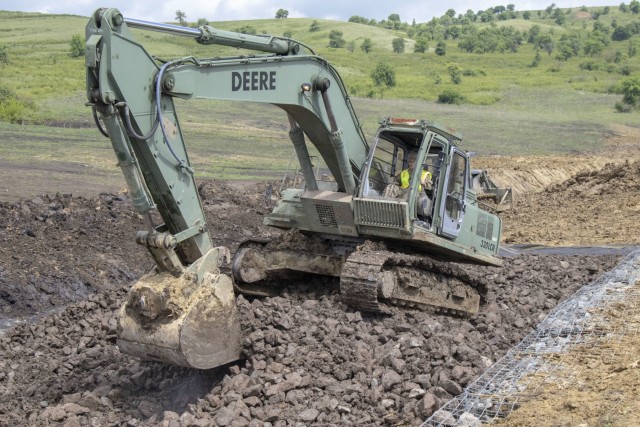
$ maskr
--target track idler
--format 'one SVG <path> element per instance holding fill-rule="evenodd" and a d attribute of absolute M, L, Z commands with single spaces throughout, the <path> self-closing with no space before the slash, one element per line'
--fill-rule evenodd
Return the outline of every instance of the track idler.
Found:
<path fill-rule="evenodd" d="M 167 272 L 155 270 L 142 277 L 131 289 L 119 313 L 117 346 L 124 352 L 144 359 L 165 362 L 200 369 L 210 369 L 239 359 L 241 351 L 241 332 L 232 281 L 229 276 L 219 273 L 219 259 L 229 255 L 225 248 L 214 248 L 201 260 L 193 265 L 177 278 Z"/>

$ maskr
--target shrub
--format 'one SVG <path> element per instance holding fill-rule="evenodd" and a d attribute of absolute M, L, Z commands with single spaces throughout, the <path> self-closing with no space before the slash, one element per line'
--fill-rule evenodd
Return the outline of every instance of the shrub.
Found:
<path fill-rule="evenodd" d="M 428 41 L 426 38 L 422 37 L 416 40 L 414 47 L 414 53 L 424 53 L 428 51 L 429 47 Z"/>
<path fill-rule="evenodd" d="M 365 38 L 362 43 L 360 47 L 363 52 L 368 53 L 373 49 L 373 43 L 371 39 L 369 38 Z"/>
<path fill-rule="evenodd" d="M 22 123 L 27 119 L 30 112 L 34 107 L 33 103 L 26 102 L 18 97 L 11 89 L 4 87 L 0 87 L 0 120 L 12 123 Z"/>
<path fill-rule="evenodd" d="M 6 47 L 7 46 L 0 46 L 0 66 L 6 65 L 10 63 L 8 51 Z"/>
<path fill-rule="evenodd" d="M 460 104 L 464 101 L 464 97 L 459 93 L 455 91 L 446 88 L 443 92 L 438 95 L 437 102 L 441 104 Z"/>
<path fill-rule="evenodd" d="M 619 84 L 619 89 L 623 96 L 622 102 L 629 105 L 635 107 L 639 105 L 640 99 L 640 74 L 635 76 L 629 77 L 623 80 Z"/>
<path fill-rule="evenodd" d="M 342 38 L 343 34 L 341 31 L 335 30 L 331 30 L 331 31 L 329 35 L 329 47 L 336 48 L 343 48 L 346 43 L 346 41 Z"/>
<path fill-rule="evenodd" d="M 436 46 L 435 51 L 436 54 L 440 56 L 444 56 L 446 53 L 446 43 L 443 41 L 439 41 Z"/>
<path fill-rule="evenodd" d="M 447 69 L 450 75 L 451 79 L 454 84 L 460 84 L 462 81 L 462 71 L 461 69 L 458 65 L 452 64 L 447 67 Z"/>
<path fill-rule="evenodd" d="M 253 27 L 249 25 L 245 25 L 234 30 L 236 31 L 236 32 L 244 34 L 253 35 L 257 34 L 257 30 Z"/>
<path fill-rule="evenodd" d="M 318 22 L 315 19 L 311 24 L 309 28 L 310 33 L 311 32 L 315 32 L 320 30 L 320 26 Z"/>
<path fill-rule="evenodd" d="M 620 101 L 618 102 L 616 102 L 615 107 L 618 112 L 624 113 L 628 113 L 633 111 L 633 106 L 630 105 Z"/>
<path fill-rule="evenodd" d="M 396 85 L 395 76 L 395 71 L 389 64 L 385 62 L 380 62 L 372 72 L 371 76 L 376 86 L 381 86 L 392 87 Z"/>
<path fill-rule="evenodd" d="M 74 58 L 81 57 L 85 56 L 85 46 L 83 41 L 80 35 L 77 34 L 72 36 L 72 39 L 70 43 L 70 56 Z"/>

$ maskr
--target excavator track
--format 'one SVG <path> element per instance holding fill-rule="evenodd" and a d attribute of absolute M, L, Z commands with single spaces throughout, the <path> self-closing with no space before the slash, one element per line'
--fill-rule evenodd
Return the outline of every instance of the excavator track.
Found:
<path fill-rule="evenodd" d="M 282 233 L 279 238 L 272 240 L 248 240 L 242 243 L 236 252 L 231 267 L 230 273 L 233 278 L 235 291 L 245 295 L 263 297 L 277 295 L 283 286 L 290 280 L 298 279 L 308 274 L 339 277 L 346 256 L 334 247 L 334 243 L 312 236 L 306 236 L 296 232 Z"/>
<path fill-rule="evenodd" d="M 431 258 L 383 250 L 365 250 L 360 249 L 350 255 L 346 261 L 342 271 L 340 286 L 342 298 L 345 303 L 359 310 L 373 312 L 387 312 L 389 305 L 460 315 L 476 314 L 479 310 L 480 298 L 486 291 L 486 287 L 472 278 L 456 265 Z"/>
<path fill-rule="evenodd" d="M 341 297 L 346 304 L 358 310 L 369 312 L 389 313 L 390 305 L 457 315 L 467 315 L 478 313 L 481 294 L 486 293 L 486 286 L 472 278 L 457 265 L 432 258 L 388 250 L 384 244 L 369 241 L 357 247 L 353 246 L 345 253 L 335 250 L 335 243 L 314 237 L 304 236 L 297 233 L 291 233 L 273 241 L 259 240 L 246 241 L 238 249 L 231 267 L 235 291 L 250 296 L 264 297 L 277 295 L 285 284 L 306 274 L 312 274 L 339 277 Z"/>

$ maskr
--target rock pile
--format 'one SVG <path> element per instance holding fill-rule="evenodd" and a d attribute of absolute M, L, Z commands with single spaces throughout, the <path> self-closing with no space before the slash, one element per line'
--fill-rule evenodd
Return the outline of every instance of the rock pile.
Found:
<path fill-rule="evenodd" d="M 39 277 L 47 277 L 56 285 L 41 305 L 35 297 L 31 310 L 47 309 L 61 300 L 67 306 L 7 331 L 0 341 L 0 425 L 128 426 L 263 426 L 367 424 L 372 425 L 416 425 L 475 378 L 528 332 L 557 302 L 614 265 L 615 257 L 522 256 L 505 260 L 504 268 L 463 267 L 473 276 L 482 277 L 492 284 L 478 315 L 467 319 L 411 310 L 392 309 L 391 315 L 370 315 L 351 310 L 340 302 L 337 281 L 323 278 L 288 283 L 280 295 L 273 298 L 247 299 L 239 295 L 237 300 L 243 319 L 245 360 L 215 370 L 199 371 L 141 361 L 120 353 L 115 345 L 116 314 L 132 277 L 140 274 L 149 261 L 143 249 L 130 242 L 140 220 L 117 195 L 103 195 L 91 200 L 60 196 L 3 206 L 0 239 L 14 247 L 18 258 L 1 265 L 0 291 L 18 298 L 21 285 L 28 284 L 22 257 L 31 256 L 32 266 L 34 296 L 42 293 Z M 200 187 L 213 236 L 232 249 L 247 236 L 268 236 L 276 232 L 261 227 L 261 215 L 267 211 L 266 185 L 243 192 L 224 183 L 208 183 Z M 94 278 L 86 294 L 65 295 L 69 277 Z M 55 202 L 68 209 L 65 220 L 37 219 Z M 12 256 L 3 245 L 2 260 Z M 28 227 L 36 237 L 21 232 Z"/>

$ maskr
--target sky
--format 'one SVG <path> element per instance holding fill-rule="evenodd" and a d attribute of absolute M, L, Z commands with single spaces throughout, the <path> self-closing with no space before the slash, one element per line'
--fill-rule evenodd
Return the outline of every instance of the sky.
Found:
<path fill-rule="evenodd" d="M 398 13 L 403 22 L 426 22 L 435 16 L 442 16 L 450 7 L 458 13 L 464 13 L 469 9 L 476 11 L 499 5 L 515 4 L 515 10 L 535 10 L 544 9 L 553 3 L 553 0 L 534 0 L 520 1 L 508 0 L 504 3 L 494 0 L 450 0 L 446 2 L 431 0 L 405 0 L 398 2 L 386 0 L 325 0 L 321 2 L 313 0 L 153 0 L 0 0 L 0 10 L 34 12 L 88 16 L 101 7 L 117 7 L 125 17 L 158 22 L 175 22 L 176 11 L 180 10 L 185 13 L 187 21 L 196 21 L 202 17 L 210 21 L 218 21 L 274 18 L 277 10 L 281 8 L 288 10 L 290 18 L 301 17 L 347 21 L 351 16 L 356 15 L 379 20 L 386 19 L 391 13 Z M 556 6 L 562 8 L 588 6 L 618 6 L 621 1 L 593 0 L 555 0 Z"/>

